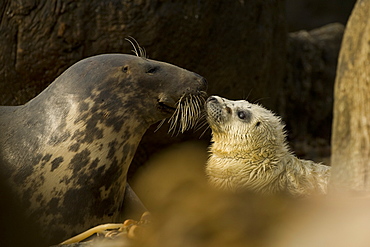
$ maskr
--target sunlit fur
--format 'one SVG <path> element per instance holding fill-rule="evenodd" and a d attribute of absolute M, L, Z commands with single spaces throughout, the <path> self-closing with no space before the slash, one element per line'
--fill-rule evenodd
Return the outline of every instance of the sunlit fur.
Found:
<path fill-rule="evenodd" d="M 234 191 L 244 189 L 252 190 L 268 194 L 282 192 L 287 192 L 295 196 L 326 193 L 330 170 L 330 167 L 305 160 L 298 159 L 289 150 L 286 143 L 286 136 L 281 119 L 270 111 L 257 104 L 252 104 L 244 100 L 234 101 L 215 96 L 213 100 L 207 100 L 206 107 L 207 120 L 212 130 L 212 143 L 210 147 L 211 154 L 207 164 L 206 170 L 210 183 L 217 187 Z M 240 110 L 250 113 L 249 119 L 243 120 L 237 116 Z"/>

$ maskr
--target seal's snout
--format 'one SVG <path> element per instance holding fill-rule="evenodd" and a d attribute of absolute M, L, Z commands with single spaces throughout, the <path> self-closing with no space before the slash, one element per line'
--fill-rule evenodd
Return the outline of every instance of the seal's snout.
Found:
<path fill-rule="evenodd" d="M 205 106 L 206 113 L 208 122 L 212 122 L 214 124 L 210 124 L 212 129 L 219 125 L 218 123 L 222 122 L 223 116 L 223 111 L 221 106 L 220 103 L 221 98 L 217 96 L 209 96 L 207 100 Z"/>
<path fill-rule="evenodd" d="M 198 74 L 194 73 L 195 77 L 195 79 L 199 82 L 200 86 L 200 90 L 205 91 L 207 91 L 208 85 L 208 83 L 206 79 Z"/>
<path fill-rule="evenodd" d="M 206 79 L 203 77 L 201 77 L 200 81 L 202 89 L 203 87 L 205 92 L 206 90 L 207 92 L 208 87 L 208 83 Z"/>
<path fill-rule="evenodd" d="M 217 98 L 213 96 L 210 96 L 209 98 L 208 96 L 207 103 L 211 102 L 216 103 L 218 102 Z"/>

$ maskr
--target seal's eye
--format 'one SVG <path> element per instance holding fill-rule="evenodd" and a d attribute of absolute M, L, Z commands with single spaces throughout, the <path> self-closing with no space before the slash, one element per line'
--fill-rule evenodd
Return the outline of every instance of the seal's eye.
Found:
<path fill-rule="evenodd" d="M 123 68 L 122 66 L 122 72 L 127 73 L 128 71 L 128 67 L 126 64 Z"/>
<path fill-rule="evenodd" d="M 248 123 L 249 123 L 252 117 L 252 113 L 250 111 L 246 110 L 238 110 L 236 113 L 239 119 L 243 120 L 243 122 Z"/>
<path fill-rule="evenodd" d="M 260 126 L 261 122 L 258 121 L 255 126 L 257 127 Z"/>
<path fill-rule="evenodd" d="M 146 73 L 151 74 L 152 74 L 156 73 L 159 69 L 159 67 L 157 66 L 155 67 L 150 67 L 146 72 Z"/>
<path fill-rule="evenodd" d="M 238 111 L 237 114 L 239 118 L 244 120 L 247 116 L 245 112 L 243 111 Z"/>

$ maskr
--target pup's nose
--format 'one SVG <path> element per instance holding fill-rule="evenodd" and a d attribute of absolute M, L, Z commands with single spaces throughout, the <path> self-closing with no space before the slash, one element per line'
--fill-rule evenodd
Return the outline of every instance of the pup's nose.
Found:
<path fill-rule="evenodd" d="M 210 102 L 218 102 L 217 98 L 213 96 L 210 96 L 209 98 L 208 96 L 207 103 Z"/>

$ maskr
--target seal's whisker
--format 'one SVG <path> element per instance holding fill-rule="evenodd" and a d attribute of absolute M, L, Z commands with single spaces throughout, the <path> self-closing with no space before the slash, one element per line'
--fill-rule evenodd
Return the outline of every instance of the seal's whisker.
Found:
<path fill-rule="evenodd" d="M 199 121 L 199 125 L 198 123 L 194 131 L 196 131 L 194 132 L 198 131 L 204 127 L 208 125 L 208 123 L 205 118 L 203 119 L 201 120 L 203 121 Z"/>
<path fill-rule="evenodd" d="M 131 36 L 127 36 L 129 37 L 124 39 L 127 40 L 132 45 L 134 50 L 131 51 L 137 56 L 140 57 L 145 58 L 147 57 L 146 50 L 142 47 L 141 47 L 136 39 Z"/>
<path fill-rule="evenodd" d="M 205 100 L 203 98 L 199 97 L 197 97 L 197 111 L 199 115 L 199 117 L 201 117 L 205 116 L 204 113 L 203 105 L 204 105 Z"/>
<path fill-rule="evenodd" d="M 210 128 L 209 124 L 201 134 L 199 137 L 199 139 L 201 139 L 207 131 L 207 130 L 211 129 Z"/>
<path fill-rule="evenodd" d="M 125 40 L 126 40 L 132 45 L 134 50 L 131 51 L 137 56 L 140 57 L 135 45 L 129 38 L 125 38 Z M 128 37 L 133 38 L 131 36 Z"/>
<path fill-rule="evenodd" d="M 197 112 L 196 120 L 197 118 L 196 122 L 193 123 L 193 127 L 196 127 L 196 129 L 195 131 L 199 130 L 199 125 L 203 126 L 202 121 L 206 123 L 205 118 L 204 112 L 202 107 L 204 103 L 204 99 L 200 98 L 201 97 L 196 97 L 196 101 L 194 105 L 195 109 L 196 114 Z"/>
<path fill-rule="evenodd" d="M 180 112 L 180 108 L 181 106 L 180 104 L 176 109 L 174 113 L 171 117 L 168 122 L 170 123 L 170 126 L 168 132 L 169 133 L 173 132 L 172 135 L 174 134 L 177 124 Z"/>
<path fill-rule="evenodd" d="M 268 99 L 270 97 L 262 97 L 256 100 L 254 100 L 253 104 L 257 104 L 258 103 L 262 100 Z"/>
<path fill-rule="evenodd" d="M 197 97 L 194 97 L 194 99 L 192 99 L 192 104 L 189 105 L 192 107 L 190 107 L 193 119 L 194 117 L 195 119 L 195 121 L 190 121 L 190 125 L 192 129 L 193 128 L 197 121 L 197 117 L 199 114 L 198 115 L 197 102 Z"/>
<path fill-rule="evenodd" d="M 183 124 L 181 127 L 181 132 L 184 132 L 187 128 L 188 126 L 191 127 L 189 123 L 191 122 L 190 120 L 192 116 L 191 104 L 188 102 L 191 100 L 191 96 L 187 98 L 186 99 L 185 103 L 183 107 L 185 110 L 182 115 L 183 119 L 184 119 Z"/>
<path fill-rule="evenodd" d="M 250 95 L 253 90 L 253 88 L 251 89 L 250 90 L 247 96 L 245 97 L 244 98 L 247 102 Z"/>
<path fill-rule="evenodd" d="M 166 120 L 167 119 L 162 119 L 164 120 L 161 120 L 154 132 L 157 132 L 163 125 Z"/>
<path fill-rule="evenodd" d="M 201 93 L 200 95 L 184 95 L 178 100 L 176 109 L 174 113 L 168 121 L 170 123 L 169 132 L 173 135 L 183 133 L 188 130 L 195 127 L 197 125 L 203 114 L 203 107 L 205 100 L 205 93 Z"/>

